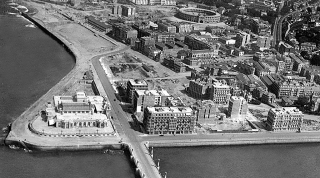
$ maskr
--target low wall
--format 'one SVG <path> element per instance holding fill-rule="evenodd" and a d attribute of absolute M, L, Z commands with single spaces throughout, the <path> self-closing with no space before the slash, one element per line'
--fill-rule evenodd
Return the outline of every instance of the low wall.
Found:
<path fill-rule="evenodd" d="M 55 35 L 47 29 L 41 24 L 39 23 L 28 15 L 27 13 L 21 12 L 21 15 L 32 22 L 33 23 L 40 29 L 45 33 L 55 40 L 64 47 L 67 52 L 72 55 L 75 61 L 76 61 L 76 57 L 72 50 L 67 46 L 69 45 L 65 45 L 65 44 L 62 39 L 61 39 Z"/>
<path fill-rule="evenodd" d="M 78 145 L 58 146 L 48 146 L 31 143 L 30 143 L 26 141 L 16 141 L 6 140 L 6 145 L 14 145 L 21 148 L 24 148 L 28 150 L 45 151 L 82 151 L 101 150 L 107 149 L 116 150 L 122 150 L 124 146 L 122 145 L 124 144 L 98 144 Z"/>
<path fill-rule="evenodd" d="M 251 140 L 237 140 L 233 139 L 227 140 L 198 140 L 184 141 L 164 142 L 151 141 L 150 140 L 149 145 L 153 147 L 182 147 L 201 146 L 220 146 L 224 145 L 228 146 L 233 145 L 252 145 L 273 144 L 281 144 L 302 143 L 316 143 L 320 142 L 320 138 L 307 138 L 285 139 L 278 138 L 280 139 L 271 139 Z"/>

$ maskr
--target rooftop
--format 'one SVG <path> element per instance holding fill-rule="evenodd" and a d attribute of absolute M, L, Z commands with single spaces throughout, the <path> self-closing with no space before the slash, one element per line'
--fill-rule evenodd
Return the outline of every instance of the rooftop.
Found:
<path fill-rule="evenodd" d="M 279 107 L 281 108 L 271 108 L 270 111 L 275 113 L 276 115 L 291 114 L 301 114 L 301 115 L 303 114 L 298 108 L 294 107 L 281 107 L 283 108 Z"/>
<path fill-rule="evenodd" d="M 160 96 L 170 96 L 170 94 L 165 90 L 136 90 L 136 92 L 139 96 L 143 95 L 147 95 Z"/>
<path fill-rule="evenodd" d="M 147 110 L 152 113 L 186 113 L 186 115 L 192 115 L 190 114 L 194 111 L 189 107 L 147 107 Z"/>
<path fill-rule="evenodd" d="M 129 79 L 129 81 L 128 82 L 132 84 L 130 85 L 139 86 L 137 85 L 142 86 L 147 85 L 147 82 L 145 80 L 133 79 Z"/>

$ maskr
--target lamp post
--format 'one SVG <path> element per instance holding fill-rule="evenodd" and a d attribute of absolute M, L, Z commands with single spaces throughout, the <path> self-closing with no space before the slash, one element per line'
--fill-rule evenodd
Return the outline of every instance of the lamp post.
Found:
<path fill-rule="evenodd" d="M 42 129 L 43 133 L 44 135 L 44 129 Z"/>
<path fill-rule="evenodd" d="M 160 159 L 158 159 L 157 168 L 159 171 L 160 167 Z"/>
<path fill-rule="evenodd" d="M 63 132 L 61 129 L 61 134 L 62 136 L 62 132 Z"/>
<path fill-rule="evenodd" d="M 98 135 L 98 129 L 96 130 L 97 132 Z"/>
<path fill-rule="evenodd" d="M 151 156 L 153 159 L 153 147 L 151 147 Z"/>

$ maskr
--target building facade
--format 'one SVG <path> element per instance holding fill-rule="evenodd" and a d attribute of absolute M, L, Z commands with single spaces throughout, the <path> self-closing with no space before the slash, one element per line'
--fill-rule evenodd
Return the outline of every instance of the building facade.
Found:
<path fill-rule="evenodd" d="M 269 111 L 267 119 L 267 128 L 272 131 L 300 131 L 301 127 L 303 123 L 303 119 L 304 115 L 303 114 L 300 110 L 295 107 L 284 107 L 280 108 L 271 108 Z"/>
<path fill-rule="evenodd" d="M 231 96 L 230 91 L 230 86 L 220 83 L 216 82 L 211 86 L 210 95 L 210 100 L 214 100 L 212 101 L 216 104 L 223 105 L 228 104 L 228 102 Z"/>
<path fill-rule="evenodd" d="M 178 10 L 177 17 L 182 19 L 185 20 L 198 23 L 216 23 L 220 22 L 220 17 L 222 16 L 218 13 L 211 10 L 202 9 L 198 8 L 189 7 L 187 8 L 182 8 Z"/>
<path fill-rule="evenodd" d="M 229 103 L 228 112 L 228 116 L 231 117 L 232 120 L 239 121 L 245 121 L 246 115 L 247 117 L 248 107 L 247 102 L 245 98 L 241 96 L 232 96 L 230 99 Z"/>
<path fill-rule="evenodd" d="M 165 106 L 165 103 L 168 97 L 170 97 L 170 96 L 166 90 L 135 90 L 132 102 L 133 107 L 133 111 L 138 113 L 143 112 L 146 107 L 163 106 Z"/>
<path fill-rule="evenodd" d="M 148 90 L 148 85 L 146 81 L 142 80 L 135 79 L 134 81 L 134 79 L 130 79 L 127 83 L 127 96 L 130 102 L 131 101 L 132 101 L 135 90 Z"/>
<path fill-rule="evenodd" d="M 144 118 L 143 122 L 145 129 L 148 134 L 188 134 L 193 133 L 194 128 L 195 124 L 195 112 L 189 107 L 147 107 L 145 110 L 144 114 Z"/>
<path fill-rule="evenodd" d="M 46 109 L 46 113 L 48 125 L 62 128 L 66 129 L 86 127 L 95 127 L 102 128 L 107 127 L 107 123 L 109 122 L 109 118 L 108 118 L 110 110 L 110 106 L 109 101 L 105 98 L 101 96 L 88 96 L 83 92 L 78 92 L 73 96 L 53 96 L 53 104 L 55 105 L 48 104 L 48 107 Z"/>

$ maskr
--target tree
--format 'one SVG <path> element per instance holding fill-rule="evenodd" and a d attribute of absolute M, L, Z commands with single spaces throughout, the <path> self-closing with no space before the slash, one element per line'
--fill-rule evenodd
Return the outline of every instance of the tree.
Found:
<path fill-rule="evenodd" d="M 312 65 L 316 65 L 319 66 L 320 64 L 320 56 L 318 55 L 313 55 L 310 61 Z"/>
<path fill-rule="evenodd" d="M 309 104 L 309 102 L 310 98 L 306 96 L 299 96 L 297 102 L 296 100 L 296 104 L 301 106 L 304 107 Z"/>
<path fill-rule="evenodd" d="M 310 58 L 310 56 L 307 51 L 303 51 L 300 53 L 303 58 L 309 60 Z"/>

